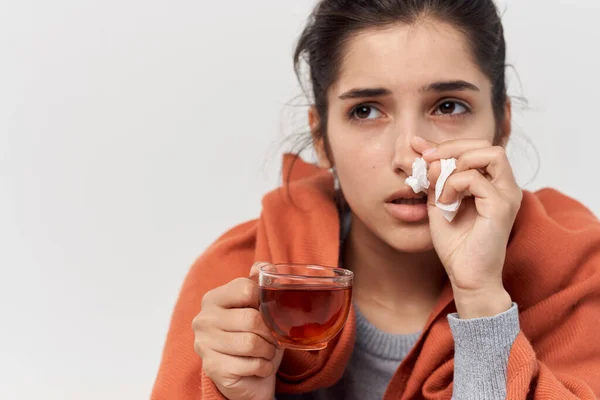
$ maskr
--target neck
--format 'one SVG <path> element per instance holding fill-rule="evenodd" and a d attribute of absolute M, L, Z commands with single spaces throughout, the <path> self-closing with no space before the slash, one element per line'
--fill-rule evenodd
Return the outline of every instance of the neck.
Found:
<path fill-rule="evenodd" d="M 354 272 L 355 277 L 353 290 L 355 299 L 358 303 L 385 309 L 396 314 L 428 314 L 436 303 L 447 279 L 446 273 L 437 255 L 434 250 L 420 253 L 411 253 L 401 252 L 393 248 L 371 233 L 359 220 L 355 218 L 346 241 L 344 251 L 344 262 L 346 267 Z"/>

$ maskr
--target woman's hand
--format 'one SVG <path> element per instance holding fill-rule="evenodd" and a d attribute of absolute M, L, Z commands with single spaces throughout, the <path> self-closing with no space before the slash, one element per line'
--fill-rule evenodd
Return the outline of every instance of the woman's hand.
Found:
<path fill-rule="evenodd" d="M 259 287 L 253 279 L 240 278 L 206 293 L 202 301 L 202 309 L 193 322 L 193 328 L 195 335 L 195 351 L 202 359 L 203 369 L 224 396 L 231 400 L 273 400 L 275 391 L 276 373 L 282 360 L 283 349 L 279 348 L 275 339 L 264 322 L 258 309 L 259 301 Z M 258 273 L 256 264 L 252 270 Z"/>
<path fill-rule="evenodd" d="M 429 176 L 431 183 L 428 195 L 428 209 L 431 234 L 435 249 L 450 279 L 458 312 L 461 318 L 472 318 L 496 315 L 510 308 L 512 301 L 502 283 L 502 273 L 509 236 L 522 200 L 522 192 L 516 182 L 504 148 L 500 146 L 494 146 L 487 140 L 451 140 L 438 145 L 414 137 L 412 145 L 431 165 Z M 472 197 L 465 197 L 453 222 L 447 221 L 435 204 L 435 185 L 440 173 L 440 159 L 457 158 L 457 168 L 446 182 L 439 202 L 449 205 L 457 200 L 460 193 L 469 192 Z"/>

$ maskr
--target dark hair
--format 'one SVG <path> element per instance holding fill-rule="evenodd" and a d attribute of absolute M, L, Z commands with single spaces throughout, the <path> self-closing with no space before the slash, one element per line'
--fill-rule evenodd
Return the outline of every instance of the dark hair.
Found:
<path fill-rule="evenodd" d="M 506 47 L 501 19 L 493 0 L 322 0 L 315 8 L 297 43 L 294 55 L 294 63 L 297 76 L 302 86 L 301 66 L 303 60 L 307 63 L 311 88 L 311 96 L 321 121 L 317 135 L 327 143 L 327 119 L 328 113 L 327 92 L 338 78 L 345 45 L 353 35 L 364 29 L 371 28 L 383 28 L 397 23 L 412 24 L 426 18 L 435 18 L 450 24 L 463 33 L 470 47 L 472 54 L 480 69 L 490 79 L 492 86 L 492 102 L 496 125 L 496 139 L 501 133 L 500 128 L 505 116 L 505 106 L 507 98 L 505 76 L 505 67 Z"/>

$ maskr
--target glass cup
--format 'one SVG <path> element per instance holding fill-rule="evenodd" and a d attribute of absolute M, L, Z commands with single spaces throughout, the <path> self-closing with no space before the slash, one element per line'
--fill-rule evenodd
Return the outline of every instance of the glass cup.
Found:
<path fill-rule="evenodd" d="M 281 347 L 298 350 L 321 350 L 340 332 L 348 317 L 352 301 L 353 273 L 348 270 L 315 265 L 297 264 L 266 264 L 259 267 L 260 310 L 265 322 L 278 341 Z"/>

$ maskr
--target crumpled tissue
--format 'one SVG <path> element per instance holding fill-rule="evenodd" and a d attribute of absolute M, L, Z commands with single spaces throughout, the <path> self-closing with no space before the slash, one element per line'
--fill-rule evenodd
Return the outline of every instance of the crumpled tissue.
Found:
<path fill-rule="evenodd" d="M 444 204 L 439 202 L 439 198 L 443 190 L 446 181 L 456 168 L 456 158 L 441 159 L 441 173 L 436 183 L 435 192 L 435 205 L 441 210 L 444 217 L 450 222 L 453 220 L 457 213 L 463 198 L 465 194 L 460 194 L 458 200 L 451 204 Z M 427 193 L 430 183 L 427 176 L 429 165 L 423 158 L 416 158 L 412 167 L 412 174 L 404 182 L 411 187 L 415 193 L 423 192 Z"/>

